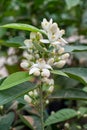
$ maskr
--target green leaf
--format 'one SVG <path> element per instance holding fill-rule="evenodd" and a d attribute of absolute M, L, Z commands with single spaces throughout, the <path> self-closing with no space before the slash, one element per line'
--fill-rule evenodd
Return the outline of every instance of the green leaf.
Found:
<path fill-rule="evenodd" d="M 12 24 L 8 24 L 1 26 L 0 27 L 6 28 L 10 28 L 15 29 L 29 31 L 36 32 L 40 32 L 44 34 L 46 34 L 44 31 L 33 26 L 28 24 L 16 23 L 10 23 Z"/>
<path fill-rule="evenodd" d="M 52 71 L 51 72 L 51 73 L 63 76 L 67 77 L 69 76 L 62 71 L 60 70 L 54 70 Z"/>
<path fill-rule="evenodd" d="M 60 110 L 57 112 L 48 117 L 48 118 L 45 123 L 45 127 L 46 126 L 56 123 L 60 123 L 59 122 L 65 121 L 74 117 L 77 116 L 77 112 L 75 110 L 71 109 L 63 109 L 61 110 Z"/>
<path fill-rule="evenodd" d="M 62 70 L 65 74 L 67 74 L 70 78 L 74 78 L 74 79 L 78 80 L 84 84 L 87 84 L 87 68 L 77 68 L 73 67 L 75 68 L 66 68 Z"/>
<path fill-rule="evenodd" d="M 87 51 L 87 46 L 85 45 L 66 45 L 65 47 L 65 51 L 68 52 L 74 52 Z"/>
<path fill-rule="evenodd" d="M 0 105 L 2 105 L 14 100 L 15 99 L 22 96 L 28 92 L 36 88 L 37 86 L 36 85 L 32 83 L 27 81 L 28 82 L 21 83 L 23 84 L 16 85 L 16 86 L 5 90 L 1 90 L 0 93 Z"/>
<path fill-rule="evenodd" d="M 8 115 L 0 116 L 0 130 L 9 130 L 12 123 L 13 123 L 15 116 L 13 112 L 9 112 L 11 113 L 6 114 Z"/>
<path fill-rule="evenodd" d="M 74 100 L 72 99 L 79 100 L 87 100 L 87 92 L 82 91 L 84 90 L 74 89 L 63 89 L 61 90 L 60 90 L 49 97 L 51 99 L 69 99 Z"/>
<path fill-rule="evenodd" d="M 25 38 L 20 36 L 19 36 L 11 38 L 7 41 L 1 40 L 0 41 L 0 45 L 3 45 L 9 47 L 19 47 L 24 45 L 23 41 L 24 41 Z"/>
<path fill-rule="evenodd" d="M 17 85 L 26 81 L 31 80 L 31 76 L 29 76 L 28 72 L 18 72 L 14 73 L 8 76 L 3 82 L 0 87 L 0 90 L 4 90 L 12 87 Z"/>
<path fill-rule="evenodd" d="M 80 0 L 65 0 L 67 5 L 67 8 L 70 9 L 73 7 L 78 5 L 79 3 L 80 5 Z"/>

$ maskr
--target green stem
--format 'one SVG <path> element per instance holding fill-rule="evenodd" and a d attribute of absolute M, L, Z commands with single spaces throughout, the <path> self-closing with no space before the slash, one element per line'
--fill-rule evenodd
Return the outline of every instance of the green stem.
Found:
<path fill-rule="evenodd" d="M 41 127 L 42 129 L 40 130 L 44 130 L 44 118 L 43 114 L 44 110 L 43 99 L 43 95 L 42 86 L 40 84 L 40 108 L 41 120 Z"/>

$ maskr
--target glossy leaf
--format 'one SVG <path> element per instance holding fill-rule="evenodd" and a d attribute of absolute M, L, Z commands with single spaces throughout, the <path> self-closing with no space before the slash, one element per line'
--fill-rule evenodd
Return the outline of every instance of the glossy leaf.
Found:
<path fill-rule="evenodd" d="M 57 112 L 48 117 L 48 118 L 45 123 L 45 127 L 46 126 L 57 123 L 64 121 L 65 121 L 74 117 L 77 116 L 77 112 L 75 110 L 71 109 L 64 109 L 60 110 Z"/>
<path fill-rule="evenodd" d="M 67 5 L 68 9 L 70 9 L 75 6 L 79 4 L 80 2 L 80 0 L 65 0 Z"/>
<path fill-rule="evenodd" d="M 31 80 L 31 78 L 28 73 L 29 72 L 18 72 L 14 73 L 8 76 L 3 82 L 0 87 L 0 90 L 4 90 L 12 87 L 17 85 L 26 81 Z"/>
<path fill-rule="evenodd" d="M 0 45 L 3 45 L 9 47 L 19 47 L 25 44 L 23 42 L 25 38 L 20 36 L 18 36 L 16 37 L 10 38 L 8 41 L 0 40 Z"/>
<path fill-rule="evenodd" d="M 27 81 L 27 82 L 17 85 L 16 86 L 5 90 L 1 90 L 0 93 L 0 105 L 2 105 L 14 100 L 15 99 L 21 96 L 22 96 L 29 91 L 33 90 L 35 87 L 36 89 L 36 85 L 32 83 Z"/>
<path fill-rule="evenodd" d="M 64 47 L 66 52 L 76 52 L 83 51 L 87 51 L 87 46 L 85 45 L 67 45 Z"/>
<path fill-rule="evenodd" d="M 87 68 L 77 68 L 73 67 L 75 68 L 67 68 L 63 69 L 63 72 L 69 76 L 70 78 L 74 78 L 74 79 L 78 80 L 84 84 L 87 84 Z"/>
<path fill-rule="evenodd" d="M 8 115 L 0 116 L 0 130 L 9 130 L 11 126 L 12 122 L 13 123 L 15 116 L 13 112 L 9 112 L 11 113 L 6 114 Z"/>
<path fill-rule="evenodd" d="M 69 99 L 74 100 L 72 99 L 79 100 L 87 100 L 87 92 L 82 91 L 84 90 L 74 89 L 63 89 L 61 90 L 60 90 L 52 95 L 53 96 L 48 97 L 51 99 Z"/>
<path fill-rule="evenodd" d="M 33 26 L 28 24 L 16 23 L 9 23 L 11 24 L 7 24 L 0 27 L 9 28 L 21 30 L 29 31 L 36 32 L 40 32 L 44 34 L 46 33 L 44 31 L 37 28 Z"/>
<path fill-rule="evenodd" d="M 67 77 L 69 76 L 62 71 L 60 70 L 54 70 L 52 71 L 51 72 L 51 73 L 63 76 Z"/>

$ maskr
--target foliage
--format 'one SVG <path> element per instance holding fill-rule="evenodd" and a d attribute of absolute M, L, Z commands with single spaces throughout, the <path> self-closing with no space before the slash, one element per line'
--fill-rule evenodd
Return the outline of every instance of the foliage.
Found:
<path fill-rule="evenodd" d="M 37 130 L 41 130 L 40 119 L 40 115 L 34 109 L 32 105 L 28 105 L 26 109 L 26 103 L 24 100 L 23 96 L 28 93 L 28 92 L 37 88 L 39 83 L 36 81 L 39 79 L 28 75 L 28 72 L 22 72 L 24 71 L 20 66 L 20 62 L 22 58 L 23 50 L 22 46 L 24 46 L 24 40 L 29 37 L 30 31 L 42 33 L 46 38 L 46 33 L 42 30 L 40 24 L 43 18 L 45 17 L 48 19 L 53 18 L 54 21 L 58 23 L 60 27 L 65 29 L 66 33 L 65 37 L 69 44 L 65 46 L 65 52 L 69 52 L 71 56 L 69 60 L 62 70 L 56 68 L 50 72 L 54 78 L 55 82 L 55 89 L 53 94 L 49 96 L 50 103 L 46 107 L 44 111 L 45 129 L 48 130 L 58 129 L 71 130 L 77 130 L 81 129 L 85 130 L 87 128 L 87 124 L 83 121 L 87 116 L 87 112 L 86 108 L 87 104 L 86 99 L 87 101 L 87 93 L 86 89 L 87 83 L 87 41 L 86 37 L 87 31 L 87 1 L 75 0 L 42 0 L 44 1 L 38 0 L 23 0 L 19 1 L 15 0 L 1 0 L 0 5 L 0 57 L 5 57 L 5 63 L 2 65 L 0 65 L 0 71 L 4 67 L 8 72 L 9 76 L 4 78 L 1 74 L 0 87 L 0 130 L 14 129 L 18 130 L 22 130 L 23 128 L 28 129 Z M 43 46 L 35 42 L 33 44 L 35 47 L 41 54 L 44 53 L 44 56 L 47 56 L 47 53 L 51 52 L 51 50 L 45 50 Z M 52 108 L 50 108 L 50 104 L 56 100 L 59 106 L 56 113 L 49 115 L 49 111 L 56 111 Z M 9 64 L 8 59 L 15 55 L 17 57 L 17 61 L 12 59 L 13 64 Z M 9 54 L 8 51 L 12 46 L 16 53 Z M 63 101 L 62 107 L 59 102 L 62 102 Z M 66 123 L 69 123 L 68 128 Z M 13 110 L 15 109 L 16 113 Z M 27 112 L 27 117 L 26 115 Z"/>

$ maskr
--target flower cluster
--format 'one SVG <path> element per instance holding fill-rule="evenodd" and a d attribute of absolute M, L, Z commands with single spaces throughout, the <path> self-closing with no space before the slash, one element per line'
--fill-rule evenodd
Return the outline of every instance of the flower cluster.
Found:
<path fill-rule="evenodd" d="M 44 34 L 46 34 L 47 39 L 44 39 L 41 33 L 39 32 L 31 32 L 30 35 L 30 39 L 25 40 L 24 42 L 25 46 L 21 47 L 24 48 L 26 50 L 23 55 L 24 57 L 23 61 L 21 63 L 21 67 L 29 71 L 29 75 L 33 75 L 37 77 L 39 77 L 41 83 L 43 88 L 44 94 L 46 90 L 47 93 L 48 91 L 48 95 L 52 93 L 54 88 L 54 80 L 52 78 L 51 72 L 54 67 L 62 68 L 66 63 L 68 58 L 69 58 L 69 53 L 65 53 L 64 47 L 63 46 L 67 43 L 62 37 L 65 32 L 63 31 L 65 30 L 60 30 L 56 22 L 55 24 L 52 19 L 49 21 L 48 21 L 45 19 L 44 18 L 41 24 L 41 25 L 43 29 Z M 34 93 L 36 92 L 31 92 L 32 94 L 25 95 L 24 99 L 28 102 L 28 99 L 30 103 L 31 102 L 31 98 L 29 98 L 33 95 L 37 96 L 36 95 L 39 94 L 37 90 L 34 90 L 38 93 L 36 94 Z M 35 43 L 42 48 L 46 51 L 43 51 L 43 52 L 38 49 Z M 45 97 L 47 97 L 46 95 L 45 93 Z"/>

